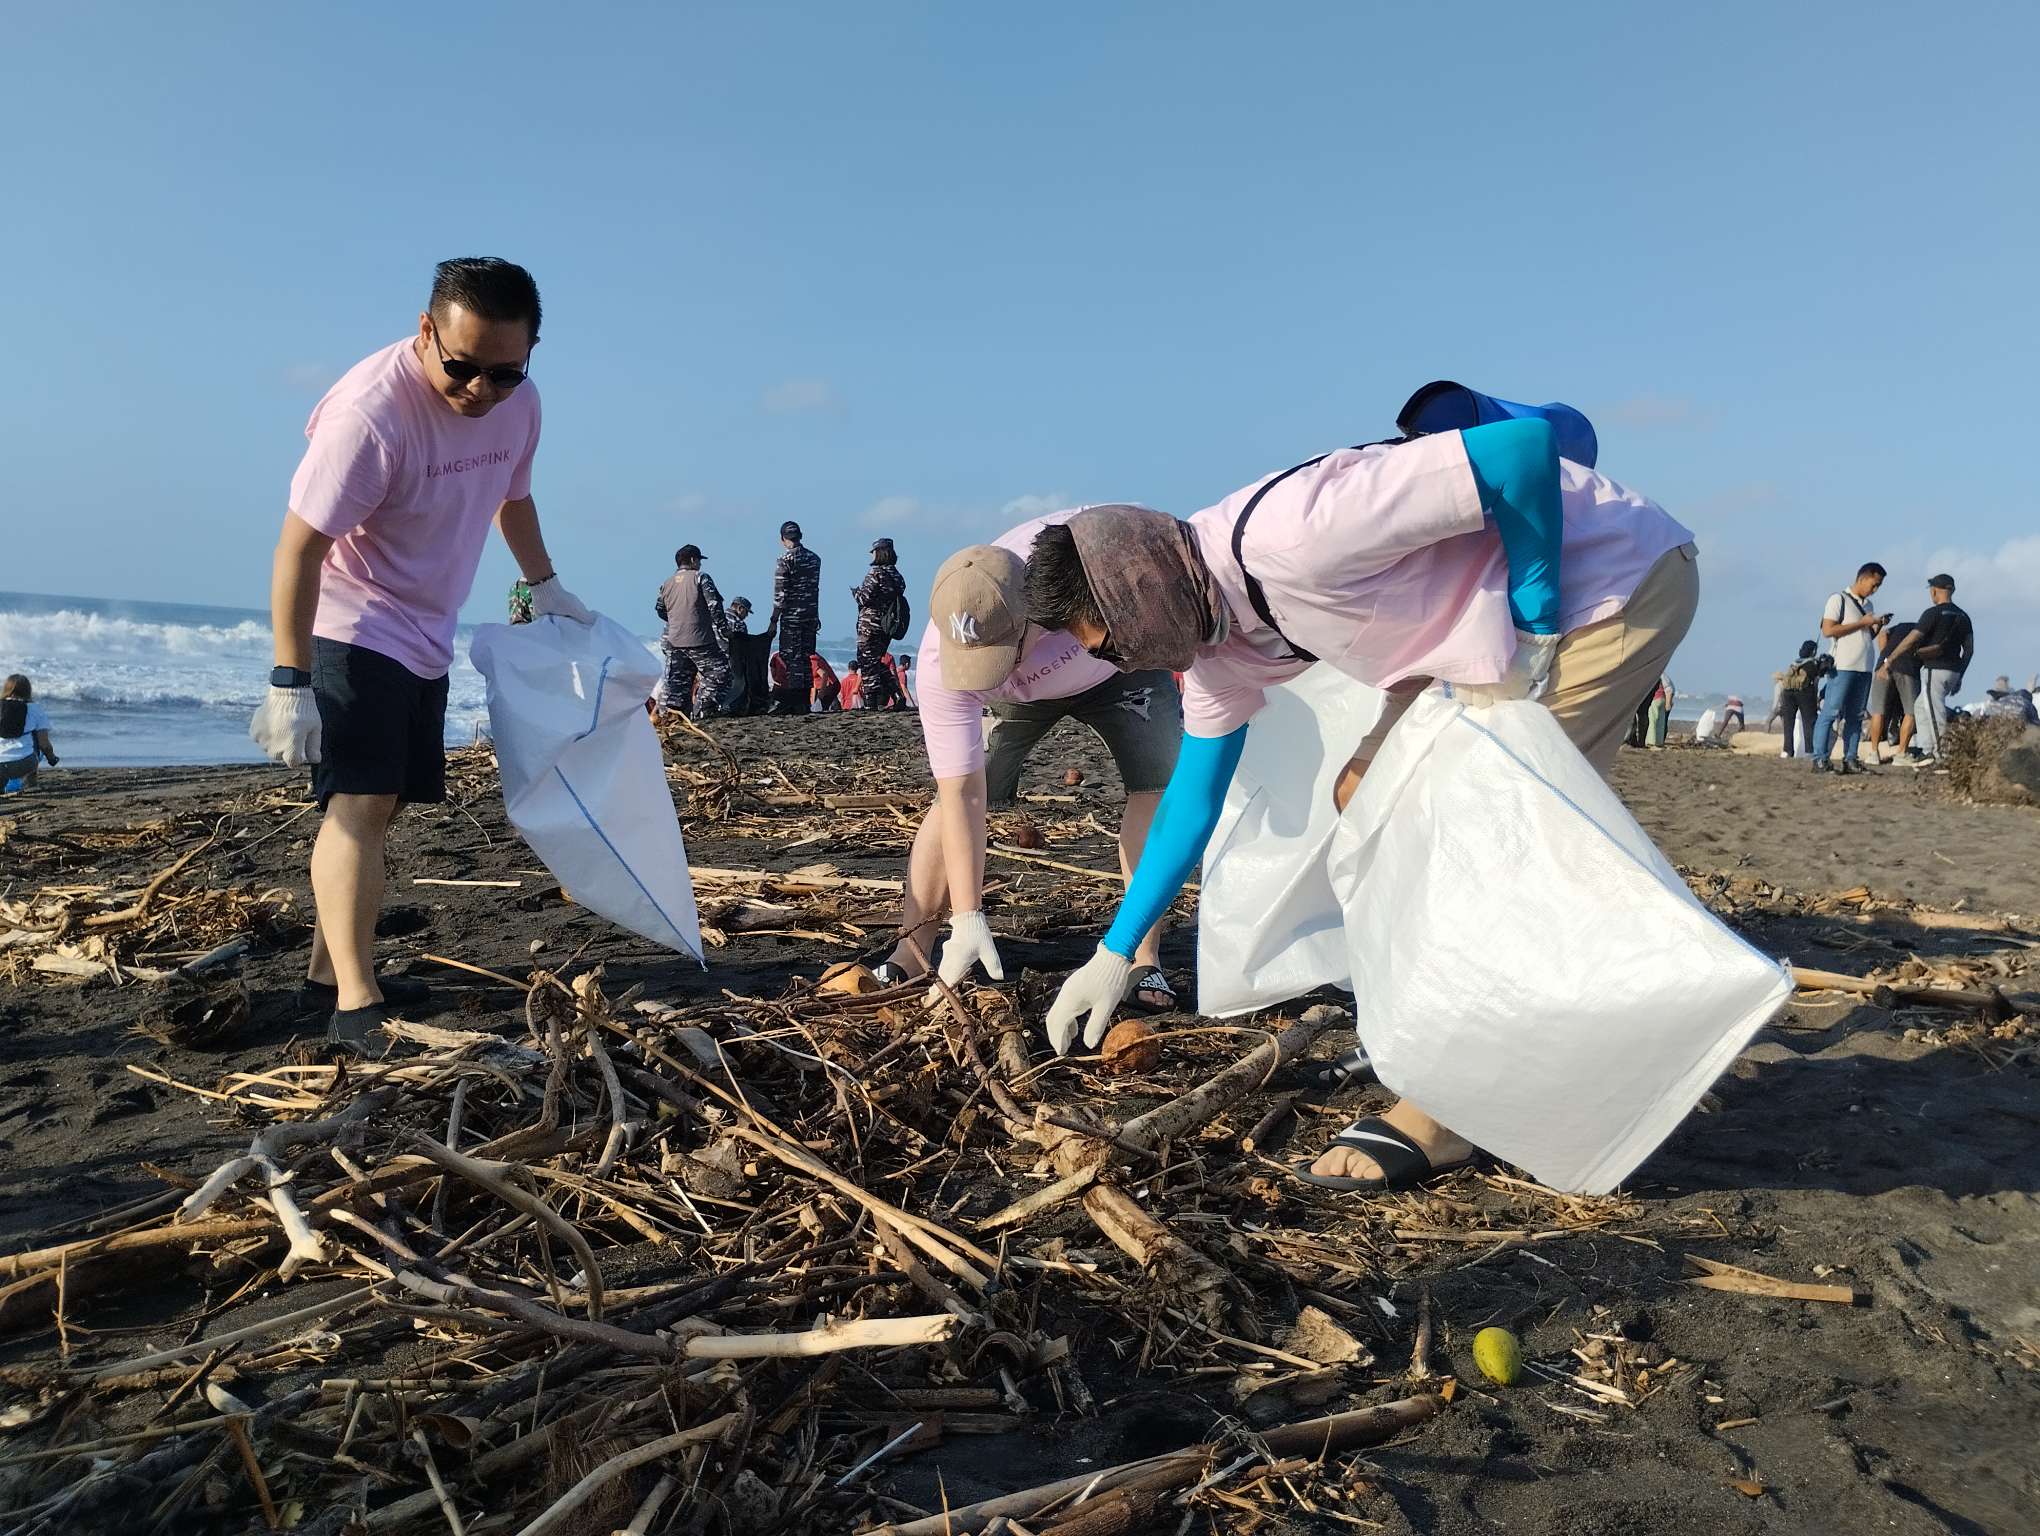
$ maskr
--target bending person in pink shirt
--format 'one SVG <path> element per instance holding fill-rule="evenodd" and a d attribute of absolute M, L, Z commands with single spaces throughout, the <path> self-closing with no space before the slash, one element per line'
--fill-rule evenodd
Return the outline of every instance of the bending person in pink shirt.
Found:
<path fill-rule="evenodd" d="M 527 375 L 541 317 L 539 294 L 525 269 L 498 259 L 466 258 L 441 263 L 415 333 L 355 364 L 314 408 L 275 554 L 271 598 L 276 666 L 249 735 L 274 761 L 309 767 L 322 821 L 310 862 L 317 921 L 301 1004 L 328 1012 L 328 1040 L 358 1049 L 394 1005 L 420 1001 L 426 989 L 411 977 L 377 977 L 373 965 L 374 930 L 383 893 L 385 834 L 401 803 L 444 800 L 444 716 L 457 613 L 472 587 L 489 529 L 498 527 L 530 588 L 533 619 L 590 622 L 590 612 L 560 584 L 547 553 L 531 493 L 531 469 L 540 431 L 540 406 Z"/>
<path fill-rule="evenodd" d="M 992 544 L 969 547 L 944 562 L 933 583 L 919 665 L 921 723 L 939 796 L 917 831 L 911 853 L 900 941 L 879 974 L 891 982 L 919 974 L 944 909 L 952 909 L 950 932 L 936 965 L 945 982 L 957 983 L 979 962 L 993 979 L 1003 979 L 1003 965 L 981 909 L 988 806 L 1012 802 L 1025 760 L 1037 742 L 1068 717 L 1095 730 L 1111 752 L 1128 796 L 1119 835 L 1122 871 L 1129 874 L 1139 861 L 1160 795 L 1175 766 L 1182 719 L 1176 682 L 1167 672 L 1122 672 L 1088 654 L 1073 637 L 1027 624 L 1024 555 L 1040 531 L 1078 515 L 1071 509 L 1025 523 Z M 1177 1000 L 1158 962 L 1159 912 L 1128 945 L 1130 991 L 1147 1012 L 1168 1011 Z"/>
<path fill-rule="evenodd" d="M 1051 1042 L 1066 1052 L 1082 1018 L 1088 1046 L 1102 1039 L 1131 968 L 1129 937 L 1175 896 L 1209 840 L 1250 719 L 1264 705 L 1266 688 L 1297 675 L 1318 658 L 1391 695 L 1383 718 L 1343 771 L 1334 796 L 1342 809 L 1387 733 L 1420 689 L 1439 679 L 1470 705 L 1540 695 L 1584 755 L 1605 774 L 1634 712 L 1690 625 L 1698 603 L 1697 555 L 1688 532 L 1654 504 L 1559 454 L 1545 420 L 1515 420 L 1335 452 L 1255 483 L 1183 523 L 1135 508 L 1093 508 L 1038 538 L 1029 560 L 1030 618 L 1069 631 L 1095 655 L 1124 667 L 1184 667 L 1184 746 L 1129 893 L 1093 959 L 1066 981 L 1048 1017 Z M 1399 1188 L 1471 1159 L 1471 1146 L 1406 1100 L 1341 1132 L 1305 1177 L 1343 1189 Z"/>

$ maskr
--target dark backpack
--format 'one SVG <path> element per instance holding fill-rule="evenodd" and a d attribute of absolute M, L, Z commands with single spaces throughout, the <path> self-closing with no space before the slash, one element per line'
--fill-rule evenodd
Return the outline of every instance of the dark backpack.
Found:
<path fill-rule="evenodd" d="M 16 698 L 0 699 L 0 738 L 18 738 L 26 735 L 28 701 Z"/>
<path fill-rule="evenodd" d="M 905 639 L 911 625 L 911 608 L 902 582 L 888 605 L 881 612 L 880 617 L 886 634 L 893 640 Z"/>

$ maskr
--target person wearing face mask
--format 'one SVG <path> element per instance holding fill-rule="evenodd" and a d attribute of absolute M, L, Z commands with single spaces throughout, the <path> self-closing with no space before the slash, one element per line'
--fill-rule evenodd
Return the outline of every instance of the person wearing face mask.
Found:
<path fill-rule="evenodd" d="M 546 548 L 530 487 L 541 409 L 528 375 L 542 317 L 538 292 L 526 269 L 498 258 L 461 258 L 440 263 L 415 333 L 373 354 L 348 371 L 315 406 L 274 556 L 271 597 L 275 668 L 249 735 L 274 761 L 312 769 L 312 788 L 322 815 L 309 870 L 317 914 L 301 1005 L 327 1013 L 329 1041 L 358 1050 L 396 1005 L 421 1001 L 425 988 L 411 977 L 377 977 L 373 963 L 374 930 L 384 889 L 384 836 L 402 803 L 444 800 L 444 721 L 458 610 L 470 592 L 491 526 L 499 530 L 527 583 L 533 620 L 590 623 L 593 615 L 560 582 Z"/>
<path fill-rule="evenodd" d="M 1210 840 L 1250 722 L 1271 686 L 1297 676 L 1318 658 L 1388 695 L 1382 718 L 1341 773 L 1334 800 L 1343 808 L 1394 723 L 1435 679 L 1472 707 L 1540 695 L 1582 754 L 1603 774 L 1697 609 L 1697 555 L 1690 533 L 1655 504 L 1559 453 L 1563 406 L 1473 416 L 1479 424 L 1334 452 L 1253 483 L 1186 521 L 1132 506 L 1092 508 L 1038 536 L 1028 563 L 1029 619 L 1067 631 L 1095 655 L 1125 668 L 1184 669 L 1185 739 L 1129 891 L 1092 960 L 1065 982 L 1047 1018 L 1052 1045 L 1066 1053 L 1082 1022 L 1086 1045 L 1097 1046 L 1126 987 L 1134 939 L 1174 898 Z M 1407 1101 L 1344 1130 L 1304 1176 L 1338 1189 L 1400 1188 L 1471 1159 L 1473 1148 Z M 1398 421 L 1405 431 L 1425 390 Z"/>
<path fill-rule="evenodd" d="M 920 719 L 938 798 L 917 829 L 911 850 L 899 942 L 878 973 L 890 983 L 920 975 L 945 909 L 951 925 L 936 966 L 945 981 L 958 983 L 980 962 L 993 979 L 1003 979 L 1003 963 L 981 908 L 988 807 L 1012 804 L 1029 753 L 1061 720 L 1076 719 L 1096 733 L 1112 754 L 1127 796 L 1119 836 L 1122 873 L 1129 873 L 1141 854 L 1162 788 L 1174 766 L 1182 724 L 1177 686 L 1168 671 L 1122 672 L 1091 655 L 1070 635 L 1027 623 L 1024 554 L 1040 531 L 1079 515 L 1074 508 L 1021 524 L 992 543 L 962 549 L 943 564 L 933 582 L 918 661 Z M 1129 945 L 1131 992 L 1144 1011 L 1159 1012 L 1175 1007 L 1175 995 L 1158 963 L 1159 913 Z"/>

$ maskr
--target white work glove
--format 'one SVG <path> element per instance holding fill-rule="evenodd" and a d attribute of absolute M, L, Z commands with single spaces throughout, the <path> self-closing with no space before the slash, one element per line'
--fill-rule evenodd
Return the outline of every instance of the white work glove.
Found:
<path fill-rule="evenodd" d="M 1132 962 L 1101 945 L 1091 959 L 1064 982 L 1048 1014 L 1047 1035 L 1058 1055 L 1067 1055 L 1073 1043 L 1079 1017 L 1089 1013 L 1083 1040 L 1087 1048 L 1097 1048 L 1110 1026 L 1113 1012 L 1125 994 L 1131 978 Z"/>
<path fill-rule="evenodd" d="M 248 736 L 272 760 L 295 768 L 315 764 L 321 761 L 322 721 L 311 687 L 270 687 L 264 700 L 252 717 Z"/>
<path fill-rule="evenodd" d="M 937 969 L 943 983 L 952 988 L 968 976 L 974 964 L 981 963 L 990 979 L 1004 981 L 1003 965 L 988 924 L 981 910 L 955 912 L 951 918 L 948 938 L 940 950 Z"/>
<path fill-rule="evenodd" d="M 1453 684 L 1453 697 L 1471 706 L 1485 707 L 1504 701 L 1537 698 L 1545 690 L 1555 653 L 1562 637 L 1558 635 L 1537 635 L 1518 630 L 1515 634 L 1516 647 L 1505 675 L 1493 684 L 1475 685 Z"/>
<path fill-rule="evenodd" d="M 580 624 L 592 624 L 594 615 L 579 599 L 566 589 L 556 574 L 530 587 L 533 617 L 555 616 Z"/>

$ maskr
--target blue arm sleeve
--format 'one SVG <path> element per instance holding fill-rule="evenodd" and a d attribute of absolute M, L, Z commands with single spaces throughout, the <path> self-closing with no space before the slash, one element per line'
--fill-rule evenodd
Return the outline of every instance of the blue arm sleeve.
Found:
<path fill-rule="evenodd" d="M 1547 421 L 1527 419 L 1482 425 L 1461 433 L 1485 514 L 1495 519 L 1509 570 L 1509 603 L 1515 627 L 1533 634 L 1556 634 L 1560 615 L 1560 556 L 1563 534 L 1563 513 L 1559 489 L 1556 435 Z"/>
<path fill-rule="evenodd" d="M 1130 960 L 1140 940 L 1168 908 L 1201 858 L 1219 819 L 1226 791 L 1241 756 L 1248 727 L 1244 725 L 1225 737 L 1199 737 L 1186 735 L 1127 892 L 1103 940 L 1104 947 Z"/>

